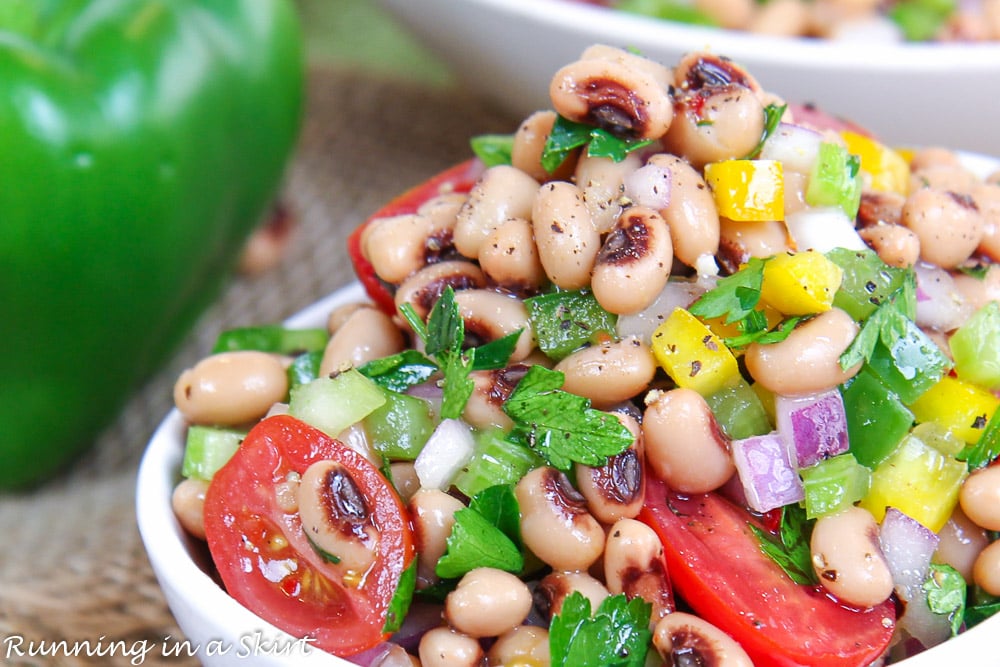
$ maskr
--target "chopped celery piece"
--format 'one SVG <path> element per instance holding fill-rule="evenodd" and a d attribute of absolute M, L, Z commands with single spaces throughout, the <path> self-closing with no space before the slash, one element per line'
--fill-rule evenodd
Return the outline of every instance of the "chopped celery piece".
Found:
<path fill-rule="evenodd" d="M 429 403 L 423 399 L 382 388 L 385 399 L 385 403 L 364 418 L 364 424 L 370 438 L 372 447 L 381 455 L 391 460 L 414 460 L 434 430 L 435 422 Z"/>
<path fill-rule="evenodd" d="M 193 425 L 188 428 L 181 472 L 184 477 L 208 481 L 234 455 L 247 432 L 234 429 L 197 425 Z"/>
<path fill-rule="evenodd" d="M 845 453 L 821 461 L 811 466 L 801 469 L 799 473 L 803 482 L 806 513 L 808 519 L 816 518 L 851 506 L 867 494 L 871 480 L 872 471 L 859 463 L 851 453 Z"/>
<path fill-rule="evenodd" d="M 858 374 L 841 388 L 847 421 L 849 448 L 856 460 L 872 469 L 889 456 L 910 429 L 914 420 L 913 414 L 885 384 L 864 367 Z"/>
<path fill-rule="evenodd" d="M 319 370 L 323 355 L 323 350 L 307 352 L 297 355 L 287 369 L 287 373 L 289 381 L 289 387 L 294 388 L 300 385 L 310 382 L 318 377 Z"/>
<path fill-rule="evenodd" d="M 278 325 L 262 325 L 236 328 L 222 332 L 219 336 L 213 349 L 213 353 L 240 350 L 255 350 L 280 354 L 294 354 L 325 349 L 329 336 L 328 332 L 322 328 L 293 329 Z"/>
<path fill-rule="evenodd" d="M 525 300 L 532 328 L 541 350 L 550 358 L 557 361 L 589 342 L 594 342 L 602 335 L 614 336 L 617 317 L 603 309 L 589 291 L 583 290 L 553 292 L 533 297 Z"/>
<path fill-rule="evenodd" d="M 854 319 L 858 321 L 865 319 L 880 305 L 888 301 L 893 293 L 902 287 L 906 274 L 906 270 L 886 265 L 873 250 L 852 250 L 844 248 L 837 248 L 826 253 L 827 257 L 843 270 L 842 282 L 834 297 L 833 305 L 845 311 Z"/>
<path fill-rule="evenodd" d="M 871 512 L 877 521 L 881 521 L 887 507 L 893 507 L 919 522 L 933 532 L 937 532 L 944 526 L 958 502 L 959 491 L 968 473 L 966 464 L 926 444 L 918 437 L 908 435 L 901 442 L 894 452 L 874 469 L 869 490 L 859 504 Z"/>
<path fill-rule="evenodd" d="M 992 391 L 1000 390 L 1000 302 L 992 301 L 980 308 L 961 326 L 950 336 L 949 343 L 958 377 Z"/>
<path fill-rule="evenodd" d="M 805 200 L 810 206 L 821 207 L 839 207 L 852 219 L 857 215 L 860 203 L 861 191 L 860 158 L 849 153 L 846 148 L 838 144 L 824 141 L 820 143 L 817 158 L 813 165 L 806 188 Z"/>
<path fill-rule="evenodd" d="M 331 377 L 322 377 L 297 387 L 290 392 L 289 413 L 323 431 L 332 437 L 336 437 L 346 428 L 363 419 L 386 402 L 382 389 L 355 369 L 351 369 Z"/>
<path fill-rule="evenodd" d="M 472 497 L 489 487 L 502 484 L 514 484 L 529 471 L 545 463 L 542 458 L 526 447 L 508 440 L 502 429 L 488 429 L 475 432 L 476 447 L 471 460 L 456 477 L 454 484 L 458 490 L 467 496 Z"/>
<path fill-rule="evenodd" d="M 742 439 L 757 435 L 764 435 L 772 430 L 772 425 L 767 412 L 757 392 L 743 379 L 739 378 L 733 383 L 705 397 L 705 398 L 722 430 L 730 439 Z"/>

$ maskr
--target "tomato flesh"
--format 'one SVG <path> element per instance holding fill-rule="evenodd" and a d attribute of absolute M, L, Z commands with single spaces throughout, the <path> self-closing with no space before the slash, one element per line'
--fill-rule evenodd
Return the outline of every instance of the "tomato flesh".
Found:
<path fill-rule="evenodd" d="M 396 310 L 391 287 L 379 279 L 370 263 L 364 255 L 361 243 L 364 229 L 376 219 L 415 212 L 422 204 L 436 196 L 452 192 L 465 193 L 470 191 L 485 169 L 483 163 L 477 159 L 470 159 L 439 173 L 427 181 L 408 190 L 392 200 L 355 229 L 348 238 L 347 244 L 349 256 L 357 277 L 369 296 L 378 307 L 390 315 L 394 315 Z"/>
<path fill-rule="evenodd" d="M 414 557 L 414 546 L 408 518 L 399 496 L 378 470 L 360 454 L 292 416 L 280 415 L 263 420 L 252 429 L 230 461 L 216 473 L 206 494 L 204 515 L 208 547 L 227 592 L 254 613 L 296 637 L 309 637 L 313 646 L 341 656 L 353 655 L 383 641 L 386 613 L 402 573 Z M 285 512 L 278 504 L 277 491 L 293 472 L 301 475 L 314 462 L 333 459 L 345 467 L 364 496 L 378 534 L 376 562 L 365 572 L 354 577 L 325 560 L 305 536 L 298 514 Z"/>
<path fill-rule="evenodd" d="M 742 645 L 757 667 L 825 666 L 858 667 L 869 665 L 881 655 L 889 645 L 895 626 L 895 607 L 891 600 L 866 610 L 850 609 L 823 592 L 821 587 L 795 584 L 760 548 L 748 525 L 753 515 L 715 493 L 685 496 L 672 492 L 663 481 L 649 473 L 644 507 L 639 517 L 656 531 L 663 544 L 674 590 L 701 616 L 726 632 Z"/>

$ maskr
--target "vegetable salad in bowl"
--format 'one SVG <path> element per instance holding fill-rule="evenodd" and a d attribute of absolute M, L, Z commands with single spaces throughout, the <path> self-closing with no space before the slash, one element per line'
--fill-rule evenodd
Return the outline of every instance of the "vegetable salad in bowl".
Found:
<path fill-rule="evenodd" d="M 360 284 L 310 323 L 247 327 L 222 333 L 212 353 L 178 378 L 174 395 L 185 447 L 172 510 L 195 544 L 204 539 L 212 570 L 228 594 L 256 616 L 314 647 L 362 665 L 881 665 L 920 660 L 961 642 L 996 610 L 1000 593 L 1000 467 L 992 465 L 1000 448 L 1000 268 L 1000 174 L 994 161 L 937 148 L 894 150 L 863 130 L 767 92 L 738 63 L 709 53 L 692 53 L 671 68 L 618 48 L 596 45 L 553 75 L 550 108 L 528 116 L 512 134 L 474 137 L 475 156 L 396 198 L 352 233 L 347 246 Z"/>

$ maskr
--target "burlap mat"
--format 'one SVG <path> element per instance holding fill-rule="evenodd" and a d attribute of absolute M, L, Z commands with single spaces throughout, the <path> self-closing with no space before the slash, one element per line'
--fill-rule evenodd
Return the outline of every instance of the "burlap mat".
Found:
<path fill-rule="evenodd" d="M 146 557 L 134 520 L 135 476 L 144 445 L 171 405 L 171 389 L 177 374 L 206 353 L 220 330 L 231 326 L 280 321 L 353 278 L 343 245 L 347 233 L 391 196 L 469 155 L 468 138 L 477 133 L 513 131 L 518 120 L 491 109 L 457 88 L 423 89 L 399 80 L 366 77 L 363 73 L 325 69 L 310 72 L 308 109 L 300 147 L 292 164 L 283 196 L 298 219 L 298 229 L 281 266 L 260 277 L 238 277 L 164 369 L 136 394 L 119 420 L 100 439 L 95 448 L 66 475 L 30 494 L 0 498 L 0 665 L 132 665 L 132 657 L 87 658 L 62 655 L 16 659 L 12 643 L 75 641 L 131 643 L 144 640 L 154 647 L 182 637 L 164 601 Z M 196 664 L 190 659 L 166 658 L 153 649 L 141 664 Z"/>

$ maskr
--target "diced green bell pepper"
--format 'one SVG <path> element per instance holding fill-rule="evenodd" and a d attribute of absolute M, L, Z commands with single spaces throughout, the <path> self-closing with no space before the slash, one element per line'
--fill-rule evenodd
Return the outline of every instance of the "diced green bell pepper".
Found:
<path fill-rule="evenodd" d="M 861 464 L 848 452 L 821 461 L 799 471 L 803 484 L 806 513 L 808 519 L 816 518 L 851 506 L 867 494 L 871 481 L 871 470 Z"/>
<path fill-rule="evenodd" d="M 949 337 L 949 344 L 958 377 L 992 391 L 1000 390 L 1000 302 L 991 301 L 978 310 Z"/>
<path fill-rule="evenodd" d="M 4 431 L 0 447 L 0 489 L 28 486 L 51 476 L 95 441 L 97 433 L 115 417 L 132 391 L 170 355 L 234 267 L 243 243 L 273 200 L 298 135 L 302 113 L 304 74 L 301 30 L 292 0 L 4 0 L 0 14 L 0 278 L 0 420 Z"/>
<path fill-rule="evenodd" d="M 721 429 L 730 439 L 743 439 L 755 435 L 762 435 L 772 430 L 773 426 L 759 395 L 742 377 L 737 381 L 705 397 Z"/>
<path fill-rule="evenodd" d="M 525 301 L 533 331 L 537 339 L 539 348 L 550 358 L 557 361 L 589 342 L 594 342 L 601 334 L 614 336 L 617 317 L 603 309 L 589 291 L 583 290 L 553 292 L 530 298 Z"/>
<path fill-rule="evenodd" d="M 844 402 L 848 431 L 849 449 L 857 461 L 872 469 L 888 457 L 908 432 L 914 421 L 913 414 L 885 384 L 864 367 L 860 372 L 840 389 Z"/>
<path fill-rule="evenodd" d="M 374 450 L 390 460 L 415 460 L 437 424 L 429 403 L 422 399 L 379 387 L 385 397 L 385 403 L 367 416 L 363 422 Z"/>
<path fill-rule="evenodd" d="M 260 325 L 230 329 L 221 333 L 211 353 L 242 350 L 253 350 L 279 354 L 292 354 L 324 350 L 330 336 L 325 328 L 292 329 L 281 325 Z"/>
<path fill-rule="evenodd" d="M 820 207 L 827 206 L 841 208 L 852 220 L 857 214 L 860 206 L 861 192 L 860 158 L 849 153 L 842 145 L 825 141 L 820 143 L 817 157 L 810 174 L 804 197 L 808 205 Z"/>

